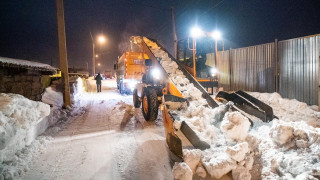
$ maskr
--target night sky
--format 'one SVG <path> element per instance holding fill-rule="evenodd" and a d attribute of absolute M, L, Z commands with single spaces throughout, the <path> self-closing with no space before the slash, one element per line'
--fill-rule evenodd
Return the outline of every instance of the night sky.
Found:
<path fill-rule="evenodd" d="M 137 35 L 148 36 L 158 40 L 164 44 L 168 50 L 172 52 L 171 14 L 170 7 L 175 7 L 176 23 L 178 34 L 178 39 L 183 39 L 187 37 L 191 27 L 196 24 L 206 31 L 218 29 L 222 32 L 226 48 L 234 48 L 271 42 L 276 38 L 281 40 L 320 33 L 320 0 L 314 0 L 214 0 L 191 0 L 186 1 L 180 0 L 97 0 L 64 0 L 66 28 L 67 48 L 69 67 L 86 67 L 86 61 L 91 68 L 92 44 L 90 32 L 95 36 L 105 34 L 107 38 L 106 45 L 97 47 L 96 51 L 100 56 L 97 61 L 102 64 L 104 69 L 113 69 L 112 63 L 127 49 L 130 35 Z M 38 61 L 59 67 L 56 9 L 56 0 L 0 0 L 0 56 Z"/>

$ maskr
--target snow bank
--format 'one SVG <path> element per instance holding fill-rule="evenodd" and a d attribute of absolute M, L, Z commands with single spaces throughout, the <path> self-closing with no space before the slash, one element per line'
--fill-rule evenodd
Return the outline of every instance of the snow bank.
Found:
<path fill-rule="evenodd" d="M 175 127 L 179 128 L 181 122 L 184 121 L 194 130 L 201 139 L 209 143 L 211 148 L 203 151 L 183 150 L 185 163 L 176 163 L 173 169 L 175 179 L 179 179 L 183 178 L 188 179 L 192 178 L 193 174 L 203 178 L 208 174 L 212 177 L 218 179 L 229 173 L 234 179 L 317 179 L 320 175 L 320 113 L 304 103 L 293 100 L 283 99 L 279 94 L 275 93 L 270 94 L 264 93 L 248 93 L 272 107 L 275 115 L 279 117 L 279 121 L 275 119 L 269 123 L 265 123 L 258 119 L 251 129 L 249 120 L 239 112 L 228 112 L 224 115 L 228 108 L 222 105 L 214 109 L 209 108 L 201 93 L 183 74 L 176 63 L 169 58 L 168 54 L 164 51 L 155 43 L 146 38 L 143 38 L 155 56 L 160 59 L 160 63 L 168 74 L 171 80 L 182 94 L 189 102 L 189 106 L 182 108 L 175 104 L 168 104 L 172 106 L 171 112 L 179 116 L 180 120 L 175 122 Z M 223 119 L 219 130 L 215 125 L 217 119 Z"/>
<path fill-rule="evenodd" d="M 36 129 L 37 124 L 44 118 L 50 114 L 50 106 L 43 103 L 30 100 L 20 95 L 14 94 L 10 94 L 0 93 L 0 157 L 0 164 L 3 163 L 10 162 L 15 160 L 15 154 L 20 151 L 26 146 L 30 145 L 33 140 Z"/>

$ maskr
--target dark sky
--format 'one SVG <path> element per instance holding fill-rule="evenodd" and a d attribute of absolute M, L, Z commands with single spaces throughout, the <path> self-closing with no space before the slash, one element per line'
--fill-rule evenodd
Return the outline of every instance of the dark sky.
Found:
<path fill-rule="evenodd" d="M 168 50 L 172 51 L 172 32 L 170 10 L 171 6 L 175 8 L 178 35 L 179 39 L 186 38 L 192 26 L 196 23 L 206 31 L 211 31 L 216 28 L 221 31 L 226 42 L 226 48 L 234 48 L 271 42 L 276 38 L 280 40 L 315 34 L 320 33 L 320 0 L 185 0 L 79 0 L 64 0 L 68 59 L 70 67 L 86 67 L 86 61 L 91 68 L 92 45 L 90 31 L 95 37 L 99 34 L 105 34 L 108 40 L 105 46 L 97 47 L 97 52 L 102 54 L 99 58 L 103 68 L 112 69 L 112 62 L 126 49 L 130 35 L 137 35 L 148 36 L 159 40 L 166 46 Z M 57 34 L 56 5 L 56 0 L 0 0 L 0 56 L 38 61 L 50 64 L 52 60 L 54 66 L 59 67 Z"/>

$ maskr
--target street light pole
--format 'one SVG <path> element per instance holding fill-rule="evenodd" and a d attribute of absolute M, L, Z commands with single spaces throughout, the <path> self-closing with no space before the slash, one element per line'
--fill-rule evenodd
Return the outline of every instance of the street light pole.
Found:
<path fill-rule="evenodd" d="M 196 41 L 193 37 L 193 74 L 195 79 L 196 77 L 196 60 L 195 62 L 196 54 Z"/>
<path fill-rule="evenodd" d="M 92 71 L 94 77 L 95 75 L 95 46 L 93 37 L 91 31 L 90 34 L 92 41 L 92 45 L 93 49 L 92 54 Z"/>
<path fill-rule="evenodd" d="M 218 53 L 217 43 L 217 39 L 215 39 L 215 56 L 216 54 L 215 59 L 215 67 L 217 67 L 217 62 L 218 56 L 217 52 Z"/>

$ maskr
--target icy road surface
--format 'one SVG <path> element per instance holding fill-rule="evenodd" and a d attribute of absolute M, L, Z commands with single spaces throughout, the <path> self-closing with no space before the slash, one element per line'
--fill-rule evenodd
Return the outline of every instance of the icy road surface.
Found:
<path fill-rule="evenodd" d="M 77 117 L 64 129 L 53 136 L 53 141 L 48 147 L 45 153 L 36 158 L 28 171 L 21 179 L 109 179 L 173 179 L 171 168 L 169 161 L 165 140 L 164 130 L 161 118 L 154 122 L 146 122 L 143 117 L 140 109 L 136 109 L 132 107 L 132 96 L 123 96 L 119 94 L 114 80 L 105 80 L 103 83 L 103 92 L 98 94 L 96 93 L 86 93 L 83 98 L 88 102 L 86 113 Z M 90 81 L 91 92 L 96 89 L 95 81 Z"/>

